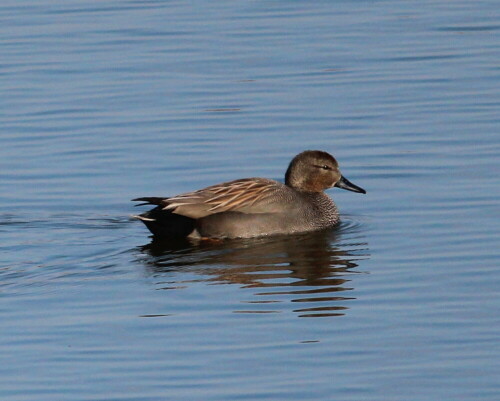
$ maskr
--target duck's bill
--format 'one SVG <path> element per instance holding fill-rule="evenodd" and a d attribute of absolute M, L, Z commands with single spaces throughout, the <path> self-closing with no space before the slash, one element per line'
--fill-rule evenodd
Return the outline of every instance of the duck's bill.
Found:
<path fill-rule="evenodd" d="M 366 192 L 363 188 L 359 187 L 352 183 L 344 177 L 342 175 L 341 178 L 335 185 L 335 187 L 341 188 L 347 190 L 355 192 L 360 193 L 366 194 Z"/>

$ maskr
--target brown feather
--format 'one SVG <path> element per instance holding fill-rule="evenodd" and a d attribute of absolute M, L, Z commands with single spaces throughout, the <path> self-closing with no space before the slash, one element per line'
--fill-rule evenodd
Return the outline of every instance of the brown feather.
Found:
<path fill-rule="evenodd" d="M 164 209 L 173 211 L 174 213 L 197 218 L 216 213 L 228 211 L 237 211 L 245 213 L 245 209 L 265 200 L 272 192 L 278 189 L 282 184 L 278 182 L 271 180 L 259 178 L 251 178 L 233 181 L 215 185 L 196 191 L 182 194 L 171 198 L 167 198 L 163 200 Z M 259 213 L 257 210 L 252 213 Z"/>

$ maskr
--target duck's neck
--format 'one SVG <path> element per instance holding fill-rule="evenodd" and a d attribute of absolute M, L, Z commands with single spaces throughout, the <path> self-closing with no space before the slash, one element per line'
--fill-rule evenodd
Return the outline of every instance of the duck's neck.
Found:
<path fill-rule="evenodd" d="M 309 200 L 314 209 L 315 219 L 319 222 L 318 227 L 322 228 L 331 226 L 335 224 L 339 221 L 339 215 L 338 210 L 335 204 L 331 198 L 327 194 L 323 192 L 316 192 L 314 193 L 303 193 Z"/>

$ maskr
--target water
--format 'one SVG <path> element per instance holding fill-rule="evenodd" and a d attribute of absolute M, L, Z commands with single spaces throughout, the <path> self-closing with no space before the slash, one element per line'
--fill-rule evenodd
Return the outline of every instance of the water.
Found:
<path fill-rule="evenodd" d="M 498 230 L 499 108 L 500 13 L 496 1 L 251 2 L 53 1 L 4 1 L 0 6 L 1 55 L 0 174 L 0 394 L 2 400 L 351 400 L 496 400 L 500 397 L 499 372 Z M 343 225 L 326 233 L 199 245 L 188 243 L 152 243 L 144 226 L 128 217 L 137 211 L 128 200 L 137 196 L 172 195 L 234 178 L 257 176 L 281 179 L 291 157 L 305 149 L 322 149 L 335 154 L 346 177 L 369 191 L 365 196 L 338 190 L 330 191 L 342 213 Z"/>

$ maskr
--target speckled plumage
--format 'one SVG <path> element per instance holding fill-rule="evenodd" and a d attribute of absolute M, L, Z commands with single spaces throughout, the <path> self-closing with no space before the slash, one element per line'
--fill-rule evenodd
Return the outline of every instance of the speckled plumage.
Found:
<path fill-rule="evenodd" d="M 335 225 L 339 220 L 338 211 L 333 201 L 323 191 L 328 188 L 336 186 L 357 192 L 365 193 L 365 191 L 346 180 L 340 173 L 336 160 L 326 152 L 318 151 L 305 151 L 296 156 L 290 163 L 285 176 L 285 184 L 265 178 L 246 178 L 218 184 L 199 190 L 167 198 L 151 197 L 133 199 L 157 206 L 153 209 L 138 216 L 155 236 L 172 237 L 243 238 L 280 234 L 288 234 L 322 229 Z"/>

